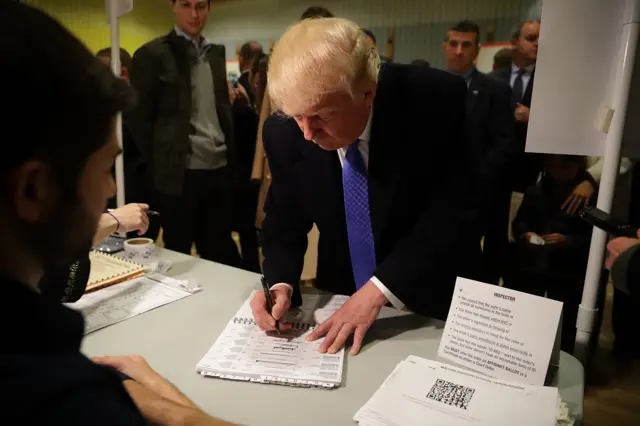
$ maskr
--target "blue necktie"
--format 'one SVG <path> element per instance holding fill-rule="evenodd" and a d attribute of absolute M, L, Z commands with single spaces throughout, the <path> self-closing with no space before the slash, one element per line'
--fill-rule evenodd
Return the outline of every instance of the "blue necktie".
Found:
<path fill-rule="evenodd" d="M 348 147 L 343 166 L 343 186 L 345 211 L 351 261 L 356 288 L 360 289 L 372 277 L 376 267 L 376 260 L 369 206 L 367 175 L 363 159 L 358 149 L 360 139 Z"/>

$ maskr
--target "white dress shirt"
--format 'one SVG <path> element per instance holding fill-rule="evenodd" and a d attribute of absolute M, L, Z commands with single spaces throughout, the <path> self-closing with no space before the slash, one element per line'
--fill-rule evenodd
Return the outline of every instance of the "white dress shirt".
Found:
<path fill-rule="evenodd" d="M 536 65 L 534 64 L 524 68 L 524 72 L 522 75 L 522 92 L 523 96 L 527 89 L 529 83 L 531 79 L 532 73 Z M 515 80 L 520 70 L 520 69 L 512 63 L 511 69 L 510 84 L 511 88 L 513 88 Z"/>
<path fill-rule="evenodd" d="M 368 169 L 370 136 L 373 111 L 372 111 L 367 124 L 362 134 L 359 138 L 360 142 L 358 146 L 358 150 L 362 157 L 366 169 Z M 401 309 L 404 307 L 404 303 L 393 294 L 377 277 L 374 276 L 370 279 L 396 309 Z M 340 160 L 341 165 L 343 165 L 347 150 L 348 147 L 337 149 L 337 154 Z M 279 283 L 272 286 L 271 289 L 278 286 L 287 286 L 293 291 L 293 287 L 289 284 L 285 283 Z"/>

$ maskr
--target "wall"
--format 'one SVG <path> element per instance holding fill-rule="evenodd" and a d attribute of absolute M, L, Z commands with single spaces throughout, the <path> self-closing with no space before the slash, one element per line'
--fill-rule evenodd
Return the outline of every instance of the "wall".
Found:
<path fill-rule="evenodd" d="M 296 21 L 304 9 L 313 4 L 322 4 L 339 16 L 354 20 L 362 26 L 373 30 L 383 52 L 389 28 L 395 29 L 394 58 L 395 62 L 408 62 L 417 58 L 427 59 L 435 66 L 443 66 L 441 45 L 447 29 L 456 21 L 467 18 L 477 21 L 485 31 L 491 24 L 495 29 L 496 41 L 508 40 L 514 25 L 521 19 L 529 15 L 538 7 L 541 0 L 310 0 L 213 0 L 212 11 L 205 35 L 213 41 L 227 45 L 227 59 L 234 59 L 236 46 L 250 39 L 259 41 L 267 49 L 270 40 L 277 40 L 287 26 Z M 110 45 L 109 32 L 105 12 L 105 0 L 27 0 L 29 4 L 42 8 L 60 20 L 86 43 L 91 50 L 95 51 Z M 121 45 L 132 53 L 143 43 L 168 32 L 175 23 L 166 0 L 134 0 L 134 11 L 121 19 Z"/>
<path fill-rule="evenodd" d="M 74 33 L 94 52 L 110 45 L 110 34 L 105 11 L 105 0 L 29 0 L 25 3 L 41 8 L 59 20 Z M 174 24 L 174 17 L 166 0 L 134 0 L 134 11 L 121 19 L 121 45 L 132 54 L 139 47 L 146 42 L 161 35 L 168 33 Z"/>
<path fill-rule="evenodd" d="M 422 57 L 438 67 L 443 65 L 441 45 L 447 30 L 452 24 L 462 19 L 473 19 L 485 29 L 492 24 L 495 28 L 496 41 L 508 40 L 515 24 L 535 10 L 537 0 L 330 0 L 318 1 L 296 0 L 229 0 L 217 4 L 214 0 L 210 23 L 206 31 L 207 37 L 216 42 L 227 45 L 227 55 L 229 59 L 235 57 L 235 46 L 253 38 L 267 48 L 269 39 L 276 40 L 289 25 L 297 20 L 304 9 L 312 4 L 321 4 L 328 8 L 336 15 L 356 21 L 362 26 L 372 29 L 377 37 L 379 46 L 384 50 L 388 29 L 393 28 L 395 32 L 395 46 L 394 61 L 407 62 Z"/>

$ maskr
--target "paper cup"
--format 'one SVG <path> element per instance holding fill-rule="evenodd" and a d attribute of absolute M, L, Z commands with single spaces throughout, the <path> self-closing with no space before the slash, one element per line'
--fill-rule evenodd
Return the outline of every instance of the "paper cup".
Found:
<path fill-rule="evenodd" d="M 156 247 L 153 240 L 148 238 L 132 238 L 124 242 L 125 258 L 134 262 L 141 264 L 146 264 L 150 263 L 154 260 Z"/>

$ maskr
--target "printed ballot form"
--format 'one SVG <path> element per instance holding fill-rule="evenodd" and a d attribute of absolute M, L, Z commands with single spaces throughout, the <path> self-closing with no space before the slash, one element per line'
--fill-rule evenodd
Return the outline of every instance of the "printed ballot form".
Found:
<path fill-rule="evenodd" d="M 453 298 L 438 353 L 440 357 L 493 377 L 534 385 L 543 385 L 558 330 L 562 307 L 560 302 L 500 287 L 462 278 L 457 278 Z"/>
<path fill-rule="evenodd" d="M 470 425 L 479 426 L 556 426 L 556 409 L 558 402 L 558 392 L 557 388 L 515 384 L 447 365 L 413 356 L 409 357 L 401 362 L 373 396 L 355 415 L 354 419 L 361 426 L 462 426 Z"/>

